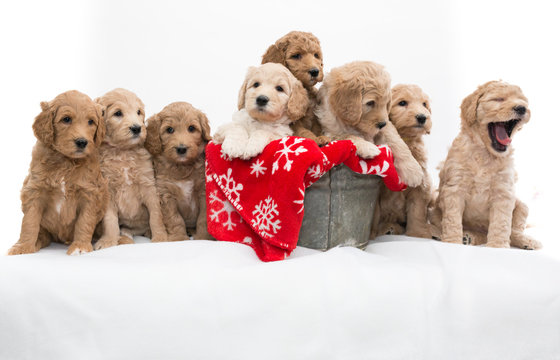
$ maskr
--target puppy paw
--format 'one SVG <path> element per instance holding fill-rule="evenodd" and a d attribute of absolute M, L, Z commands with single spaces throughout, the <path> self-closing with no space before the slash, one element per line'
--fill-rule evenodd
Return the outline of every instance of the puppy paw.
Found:
<path fill-rule="evenodd" d="M 268 143 L 267 139 L 260 138 L 256 137 L 251 137 L 247 143 L 244 150 L 242 155 L 241 156 L 242 159 L 246 160 L 254 157 L 262 153 L 264 149 Z"/>
<path fill-rule="evenodd" d="M 177 241 L 181 241 L 188 240 L 190 239 L 188 235 L 185 233 L 177 233 L 175 234 L 169 234 L 168 239 L 168 241 L 172 242 Z"/>
<path fill-rule="evenodd" d="M 134 244 L 134 240 L 130 237 L 125 235 L 121 235 L 119 238 L 118 243 L 118 245 L 121 245 Z"/>
<path fill-rule="evenodd" d="M 501 240 L 490 240 L 486 243 L 485 247 L 496 248 L 510 248 L 510 246 L 509 242 Z"/>
<path fill-rule="evenodd" d="M 331 140 L 331 138 L 327 136 L 323 135 L 317 137 L 313 140 L 316 142 L 318 146 L 323 146 L 330 142 Z"/>
<path fill-rule="evenodd" d="M 381 150 L 380 152 L 379 148 L 374 144 L 364 140 L 360 141 L 354 141 L 353 139 L 354 144 L 356 147 L 356 154 L 360 157 L 364 159 L 370 159 L 375 157 L 380 154 Z"/>
<path fill-rule="evenodd" d="M 116 238 L 107 236 L 102 236 L 93 246 L 94 251 L 95 250 L 99 250 L 117 245 L 120 239 Z"/>
<path fill-rule="evenodd" d="M 407 230 L 405 234 L 407 236 L 421 238 L 426 238 L 430 239 L 432 236 L 430 231 L 426 229 L 410 229 L 412 230 Z"/>
<path fill-rule="evenodd" d="M 79 255 L 91 252 L 93 249 L 91 243 L 82 243 L 76 244 L 74 241 L 69 247 L 67 253 L 69 255 Z"/>
<path fill-rule="evenodd" d="M 166 242 L 168 241 L 168 237 L 166 233 L 162 233 L 164 234 L 158 234 L 154 235 L 151 239 L 151 242 Z"/>
<path fill-rule="evenodd" d="M 466 233 L 464 234 L 463 235 L 463 245 L 471 245 L 473 239 L 472 238 L 470 235 L 471 234 Z"/>
<path fill-rule="evenodd" d="M 447 237 L 442 236 L 441 239 L 442 242 L 458 244 L 463 244 L 463 239 L 462 235 L 458 235 L 454 236 L 445 236 Z"/>
<path fill-rule="evenodd" d="M 537 250 L 542 248 L 542 243 L 536 240 L 530 236 L 523 234 L 518 238 L 514 240 L 517 240 L 515 241 L 514 242 L 512 238 L 512 245 L 522 249 L 529 250 Z"/>
<path fill-rule="evenodd" d="M 406 184 L 410 187 L 416 187 L 422 184 L 424 176 L 423 170 L 416 160 L 412 159 L 407 161 L 399 161 L 395 160 L 395 167 L 400 178 L 402 182 Z"/>
<path fill-rule="evenodd" d="M 239 158 L 243 155 L 245 148 L 244 144 L 241 144 L 228 139 L 225 139 L 222 145 L 222 151 L 223 153 L 231 158 Z"/>
<path fill-rule="evenodd" d="M 39 250 L 35 244 L 25 243 L 16 243 L 9 249 L 7 255 L 14 255 L 29 254 L 37 252 Z"/>

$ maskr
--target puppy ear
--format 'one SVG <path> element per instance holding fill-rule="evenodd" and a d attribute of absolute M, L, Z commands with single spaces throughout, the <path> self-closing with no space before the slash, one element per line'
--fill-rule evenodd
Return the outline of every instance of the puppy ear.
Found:
<path fill-rule="evenodd" d="M 212 140 L 210 126 L 209 127 L 209 122 L 205 114 L 204 113 L 200 113 L 198 117 L 199 122 L 201 126 L 202 132 L 202 139 L 206 142 L 208 142 Z"/>
<path fill-rule="evenodd" d="M 296 121 L 304 117 L 306 113 L 309 106 L 309 99 L 306 91 L 300 81 L 295 78 L 292 85 L 292 90 L 288 101 L 287 108 L 287 115 L 292 121 Z"/>
<path fill-rule="evenodd" d="M 153 155 L 158 155 L 162 153 L 162 145 L 160 136 L 159 132 L 161 125 L 161 120 L 157 113 L 147 120 L 147 128 L 146 126 L 147 133 L 144 145 L 147 150 Z"/>
<path fill-rule="evenodd" d="M 483 89 L 484 85 L 478 87 L 476 91 L 464 98 L 461 105 L 461 115 L 462 125 L 471 126 L 476 122 L 477 114 L 478 103 L 481 96 L 483 95 L 484 91 Z"/>
<path fill-rule="evenodd" d="M 97 98 L 96 100 L 96 110 L 98 118 L 98 124 L 96 132 L 94 136 L 94 139 L 96 146 L 100 146 L 105 136 L 106 132 L 106 121 L 105 123 L 106 108 L 97 102 Z"/>
<path fill-rule="evenodd" d="M 238 96 L 238 110 L 242 110 L 245 106 L 245 94 L 246 92 L 249 79 L 253 73 L 256 68 L 254 67 L 249 67 L 243 83 L 239 91 Z"/>
<path fill-rule="evenodd" d="M 285 66 L 287 65 L 285 59 L 288 42 L 284 37 L 279 39 L 276 43 L 270 46 L 262 57 L 262 61 L 261 64 L 270 63 L 279 63 Z"/>
<path fill-rule="evenodd" d="M 341 80 L 334 83 L 328 99 L 330 107 L 331 107 L 337 117 L 347 124 L 352 125 L 356 125 L 359 123 L 362 113 L 362 99 L 361 88 L 354 79 L 349 80 Z"/>
<path fill-rule="evenodd" d="M 40 104 L 42 109 L 41 114 L 37 115 L 32 126 L 35 135 L 37 139 L 43 143 L 48 146 L 52 146 L 54 143 L 54 129 L 53 124 L 55 112 L 50 103 L 46 102 L 41 102 Z"/>

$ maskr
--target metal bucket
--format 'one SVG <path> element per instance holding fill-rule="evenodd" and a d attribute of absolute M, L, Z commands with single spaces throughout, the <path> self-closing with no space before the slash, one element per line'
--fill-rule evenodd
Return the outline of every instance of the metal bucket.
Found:
<path fill-rule="evenodd" d="M 371 230 L 375 204 L 380 188 L 380 180 L 379 176 L 357 174 L 344 165 L 339 165 L 331 170 L 306 190 L 304 204 L 305 213 L 299 235 L 298 246 L 321 250 L 325 250 L 338 246 L 352 246 L 363 249 L 367 246 Z"/>

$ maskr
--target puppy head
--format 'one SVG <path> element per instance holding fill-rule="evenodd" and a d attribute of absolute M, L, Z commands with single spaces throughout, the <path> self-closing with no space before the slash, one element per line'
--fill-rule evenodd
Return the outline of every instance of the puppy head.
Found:
<path fill-rule="evenodd" d="M 118 88 L 113 90 L 94 100 L 106 108 L 105 114 L 106 132 L 105 142 L 112 146 L 123 148 L 128 148 L 136 146 L 142 146 L 146 137 L 146 129 L 144 123 L 145 114 L 144 105 L 140 99 L 133 93 L 127 90 Z"/>
<path fill-rule="evenodd" d="M 309 102 L 307 94 L 300 81 L 295 78 L 285 66 L 275 63 L 267 63 L 257 67 L 253 67 L 249 68 L 244 82 L 239 91 L 238 106 L 239 109 L 245 108 L 251 117 L 262 122 L 270 123 L 278 122 L 287 124 L 300 119 L 304 116 L 307 110 Z"/>
<path fill-rule="evenodd" d="M 178 164 L 190 164 L 196 161 L 203 152 L 207 143 L 211 140 L 209 123 L 205 114 L 195 108 L 191 104 L 184 102 L 175 102 L 168 105 L 160 112 L 149 118 L 147 122 L 147 134 L 145 146 L 152 155 L 162 155 L 169 160 Z"/>
<path fill-rule="evenodd" d="M 350 63 L 334 69 L 329 73 L 325 79 L 323 87 L 325 88 L 328 104 L 338 119 L 348 126 L 355 129 L 364 138 L 371 141 L 389 120 L 389 109 L 391 102 L 390 76 L 381 65 L 372 62 L 361 61 Z"/>
<path fill-rule="evenodd" d="M 35 119 L 33 126 L 34 133 L 37 139 L 49 147 L 71 158 L 84 158 L 91 154 L 102 141 L 105 133 L 104 112 L 104 106 L 94 103 L 86 94 L 73 90 L 61 94 L 49 102 L 41 102 L 42 111 Z"/>
<path fill-rule="evenodd" d="M 419 138 L 421 135 L 430 133 L 432 125 L 430 101 L 427 95 L 423 92 L 421 88 L 416 85 L 406 85 L 400 84 L 392 87 L 392 99 L 389 118 L 394 125 L 401 136 L 411 138 Z"/>
<path fill-rule="evenodd" d="M 269 62 L 282 64 L 287 67 L 302 84 L 307 88 L 311 88 L 317 83 L 323 81 L 323 57 L 319 41 L 313 34 L 305 32 L 293 31 L 278 40 L 267 49 L 262 59 L 262 65 Z"/>
<path fill-rule="evenodd" d="M 500 81 L 490 81 L 478 87 L 478 89 L 463 100 L 461 107 L 461 119 L 462 129 L 473 133 L 480 138 L 490 153 L 496 156 L 507 156 L 510 152 L 510 144 L 514 136 L 530 118 L 530 111 L 528 107 L 528 101 L 519 87 Z"/>

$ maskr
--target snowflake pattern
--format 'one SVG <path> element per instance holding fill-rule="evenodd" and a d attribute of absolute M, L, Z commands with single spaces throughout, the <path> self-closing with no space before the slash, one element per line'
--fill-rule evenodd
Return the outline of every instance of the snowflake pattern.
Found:
<path fill-rule="evenodd" d="M 279 215 L 278 207 L 277 203 L 270 196 L 263 201 L 261 200 L 258 205 L 255 206 L 255 210 L 251 213 L 254 217 L 251 221 L 252 226 L 256 227 L 259 233 L 263 236 L 271 237 L 278 232 L 281 228 L 280 223 L 282 222 L 278 219 L 274 219 Z"/>
<path fill-rule="evenodd" d="M 216 190 L 210 194 L 210 204 L 219 203 L 223 205 L 219 210 L 211 209 L 210 220 L 220 223 L 219 218 L 220 214 L 225 212 L 227 215 L 227 219 L 225 223 L 223 223 L 224 228 L 230 231 L 233 231 L 233 227 L 237 225 L 233 222 L 232 218 L 232 214 L 235 210 L 229 201 L 225 200 L 221 200 L 217 195 L 218 191 Z"/>
<path fill-rule="evenodd" d="M 312 166 L 308 169 L 307 174 L 308 175 L 313 178 L 316 179 L 320 178 L 324 173 L 322 170 L 323 167 L 319 164 L 315 164 L 317 165 Z"/>
<path fill-rule="evenodd" d="M 305 193 L 304 189 L 300 188 L 299 190 L 301 195 L 301 199 L 299 200 L 295 200 L 292 202 L 298 205 L 301 205 L 299 211 L 296 213 L 299 214 L 304 211 L 304 199 Z"/>
<path fill-rule="evenodd" d="M 289 158 L 291 153 L 298 157 L 301 153 L 308 152 L 304 145 L 299 145 L 296 149 L 295 147 L 299 144 L 304 141 L 304 138 L 292 137 L 283 137 L 279 143 L 283 145 L 283 149 L 277 151 L 274 156 L 277 160 L 273 163 L 272 170 L 273 175 L 279 168 L 279 164 L 282 159 L 285 158 L 285 163 L 283 169 L 287 171 L 291 171 L 291 166 L 294 160 Z M 289 139 L 293 139 L 293 143 L 289 145 L 287 143 Z"/>
<path fill-rule="evenodd" d="M 242 206 L 239 203 L 240 197 L 240 193 L 243 189 L 243 184 L 236 182 L 231 175 L 232 175 L 232 170 L 233 169 L 229 168 L 226 175 L 221 175 L 215 179 L 217 184 L 222 188 L 227 197 L 231 199 L 234 203 L 239 205 L 242 210 Z"/>
<path fill-rule="evenodd" d="M 264 175 L 267 169 L 266 167 L 262 166 L 264 164 L 264 160 L 261 160 L 257 159 L 256 161 L 252 163 L 251 167 L 251 171 L 250 174 L 252 175 L 254 174 L 258 179 L 259 175 Z"/>
<path fill-rule="evenodd" d="M 389 164 L 388 162 L 384 160 L 381 168 L 379 165 L 371 166 L 368 170 L 368 166 L 366 162 L 367 161 L 360 160 L 359 162 L 361 169 L 361 173 L 364 174 L 375 174 L 381 177 L 385 177 L 387 176 L 386 172 L 389 168 Z"/>

